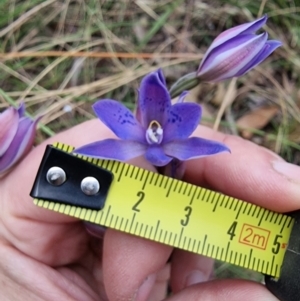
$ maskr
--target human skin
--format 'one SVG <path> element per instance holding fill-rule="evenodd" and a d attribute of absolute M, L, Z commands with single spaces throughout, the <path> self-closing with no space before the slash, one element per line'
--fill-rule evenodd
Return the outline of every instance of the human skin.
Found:
<path fill-rule="evenodd" d="M 182 300 L 217 301 L 221 300 L 266 301 L 277 300 L 263 285 L 245 280 L 215 280 L 207 281 L 211 275 L 212 267 L 212 260 L 201 256 L 174 249 L 168 246 L 116 231 L 108 228 L 103 239 L 98 239 L 88 234 L 83 223 L 77 219 L 37 207 L 33 203 L 29 193 L 32 185 L 46 145 L 55 141 L 59 141 L 77 147 L 101 139 L 114 136 L 99 120 L 92 120 L 57 135 L 35 148 L 5 177 L 0 180 L 0 290 L 1 300 L 27 301 L 46 300 L 85 301 L 104 300 L 148 300 L 152 301 L 165 299 L 172 301 Z M 258 205 L 281 212 L 292 211 L 300 208 L 300 168 L 284 162 L 280 157 L 268 150 L 240 138 L 223 134 L 201 126 L 194 133 L 200 137 L 217 140 L 226 144 L 231 150 L 231 154 L 225 153 L 210 157 L 188 161 L 184 180 L 194 184 L 204 186 Z M 131 163 L 151 170 L 155 169 L 139 157 Z M 166 285 L 169 278 L 174 295 L 165 298 Z M 167 261 L 172 253 L 171 261 Z"/>

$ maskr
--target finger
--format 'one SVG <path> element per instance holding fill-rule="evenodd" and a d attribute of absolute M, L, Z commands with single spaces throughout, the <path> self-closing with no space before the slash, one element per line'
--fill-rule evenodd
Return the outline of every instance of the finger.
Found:
<path fill-rule="evenodd" d="M 166 264 L 163 269 L 159 271 L 156 275 L 156 281 L 150 294 L 148 297 L 147 301 L 155 301 L 162 300 L 167 296 L 168 292 L 168 288 L 170 276 L 170 264 Z"/>
<path fill-rule="evenodd" d="M 117 300 L 131 300 L 140 301 L 147 300 L 154 286 L 157 279 L 157 274 L 164 266 L 172 251 L 171 247 L 157 243 L 127 234 L 122 233 L 114 230 L 108 229 L 104 238 L 103 261 L 103 267 L 104 283 L 108 299 L 112 301 Z"/>
<path fill-rule="evenodd" d="M 180 301 L 185 300 L 194 301 L 225 301 L 223 300 L 238 301 L 242 300 L 245 301 L 278 301 L 278 299 L 269 292 L 263 285 L 253 282 L 246 281 L 242 280 L 215 280 L 191 286 L 183 290 L 169 298 L 166 299 L 166 301 Z"/>
<path fill-rule="evenodd" d="M 176 293 L 177 292 L 191 285 L 207 281 L 210 277 L 213 269 L 214 264 L 214 260 L 210 258 L 193 253 L 191 253 L 181 250 L 177 249 L 172 253 L 171 270 L 171 283 L 172 291 Z"/>
<path fill-rule="evenodd" d="M 98 300 L 97 295 L 85 281 L 70 269 L 67 269 L 62 267 L 56 270 L 51 267 L 42 264 L 25 255 L 11 246 L 7 245 L 1 244 L 0 251 L 0 272 L 1 294 L 1 300 L 12 300 L 16 301 L 21 300 L 33 301 L 72 300 L 76 300 L 87 301 Z"/>
<path fill-rule="evenodd" d="M 231 150 L 231 154 L 225 153 L 210 157 L 187 161 L 185 179 L 188 182 L 208 187 L 221 192 L 240 199 L 257 204 L 261 206 L 272 210 L 284 212 L 299 209 L 300 205 L 300 167 L 287 163 L 277 155 L 266 149 L 251 142 L 238 137 L 217 132 L 205 127 L 199 127 L 195 134 L 202 137 L 219 141 L 225 143 Z"/>

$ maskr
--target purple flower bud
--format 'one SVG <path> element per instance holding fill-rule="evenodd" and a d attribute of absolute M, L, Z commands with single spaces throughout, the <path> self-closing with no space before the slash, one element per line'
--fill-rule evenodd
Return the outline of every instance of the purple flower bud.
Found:
<path fill-rule="evenodd" d="M 281 46 L 281 42 L 274 40 L 268 40 L 268 34 L 264 33 L 257 35 L 254 33 L 265 24 L 267 20 L 267 16 L 263 16 L 263 17 L 255 21 L 234 27 L 221 33 L 213 42 L 204 56 L 197 72 L 197 76 L 203 81 L 216 82 L 226 79 L 243 75 L 267 58 L 275 49 Z"/>
<path fill-rule="evenodd" d="M 40 118 L 39 118 L 34 121 L 24 116 L 25 107 L 22 103 L 18 109 L 11 107 L 6 110 L 0 114 L 0 175 L 2 175 L 8 170 L 22 157 L 29 151 L 32 146 L 34 139 L 36 131 L 36 126 Z"/>

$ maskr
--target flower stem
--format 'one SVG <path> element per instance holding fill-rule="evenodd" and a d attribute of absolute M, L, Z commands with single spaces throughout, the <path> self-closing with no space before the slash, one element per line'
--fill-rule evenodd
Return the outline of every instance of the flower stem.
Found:
<path fill-rule="evenodd" d="M 192 73 L 187 74 L 177 80 L 172 86 L 169 91 L 172 99 L 173 98 L 174 98 L 182 93 L 183 91 L 188 90 L 189 90 L 195 87 L 200 83 L 200 79 L 197 77 L 197 73 L 196 72 L 192 72 Z"/>
<path fill-rule="evenodd" d="M 172 161 L 165 166 L 159 167 L 157 169 L 159 173 L 174 179 L 179 179 L 180 181 L 183 177 L 185 171 L 185 167 L 186 165 L 184 161 L 181 161 L 175 158 Z"/>

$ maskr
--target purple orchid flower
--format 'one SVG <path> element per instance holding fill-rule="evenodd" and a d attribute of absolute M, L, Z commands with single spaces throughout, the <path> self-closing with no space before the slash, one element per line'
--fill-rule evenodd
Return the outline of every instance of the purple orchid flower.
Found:
<path fill-rule="evenodd" d="M 39 118 L 34 121 L 24 116 L 25 108 L 24 104 L 21 104 L 18 109 L 10 107 L 3 112 L 0 116 L 0 175 L 2 175 L 8 171 L 14 164 L 18 162 L 20 158 L 27 154 L 32 146 L 36 131 L 36 126 L 40 118 Z"/>
<path fill-rule="evenodd" d="M 144 155 L 149 162 L 155 166 L 165 166 L 174 159 L 182 161 L 194 158 L 212 155 L 230 150 L 224 144 L 217 142 L 195 137 L 188 138 L 196 128 L 200 121 L 201 115 L 201 107 L 194 103 L 182 103 L 186 92 L 183 93 L 176 104 L 172 105 L 170 95 L 167 89 L 165 79 L 160 69 L 144 77 L 140 85 L 137 112 L 137 117 L 134 116 L 131 111 L 116 100 L 105 99 L 97 102 L 92 106 L 99 119 L 115 133 L 121 140 L 113 139 L 108 139 L 92 143 L 81 147 L 75 150 L 75 153 L 97 158 L 125 161 L 141 155 Z"/>
<path fill-rule="evenodd" d="M 274 40 L 267 40 L 269 35 L 265 32 L 255 36 L 255 32 L 265 24 L 267 20 L 267 16 L 263 16 L 263 17 L 255 21 L 234 27 L 221 33 L 213 42 L 204 56 L 197 72 L 197 75 L 200 80 L 212 82 L 217 82 L 226 79 L 243 75 L 263 61 L 277 48 L 281 46 L 281 42 Z"/>

